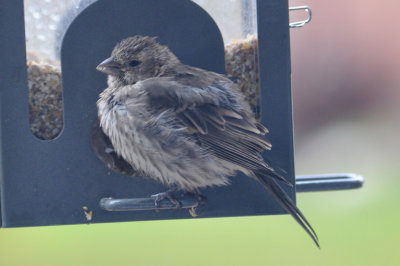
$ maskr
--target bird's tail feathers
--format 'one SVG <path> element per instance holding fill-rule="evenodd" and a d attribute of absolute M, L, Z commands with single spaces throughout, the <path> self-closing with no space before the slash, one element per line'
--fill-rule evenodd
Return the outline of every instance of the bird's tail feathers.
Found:
<path fill-rule="evenodd" d="M 262 173 L 254 173 L 259 181 L 272 195 L 284 209 L 288 211 L 288 212 L 300 225 L 307 233 L 312 239 L 314 241 L 318 248 L 320 248 L 319 243 L 318 237 L 314 230 L 310 224 L 302 213 L 292 201 L 289 197 L 282 189 L 273 178 L 275 177 L 268 176 Z"/>
<path fill-rule="evenodd" d="M 291 187 L 292 187 L 295 185 L 291 183 L 282 176 L 275 172 L 274 169 L 270 168 L 266 168 L 264 169 L 263 169 L 255 171 L 255 173 L 259 179 L 260 178 L 262 177 L 258 177 L 258 176 L 262 176 L 267 179 L 273 178 L 274 179 L 278 181 L 282 182 Z"/>

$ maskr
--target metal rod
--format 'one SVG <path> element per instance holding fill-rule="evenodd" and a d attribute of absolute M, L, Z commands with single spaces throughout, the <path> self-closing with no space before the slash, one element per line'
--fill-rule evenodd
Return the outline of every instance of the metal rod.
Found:
<path fill-rule="evenodd" d="M 360 188 L 363 186 L 364 180 L 362 176 L 355 174 L 345 173 L 347 174 L 334 174 L 312 175 L 306 175 L 296 176 L 296 192 L 303 192 L 328 191 L 337 190 L 343 190 Z M 99 203 L 101 208 L 108 211 L 131 211 L 154 210 L 176 209 L 177 207 L 167 199 L 161 200 L 156 207 L 155 204 L 155 197 L 151 197 L 147 198 L 128 198 L 122 199 L 102 198 Z M 197 195 L 187 194 L 182 194 L 175 197 L 182 204 L 179 208 L 186 209 L 193 209 L 199 206 L 199 201 Z"/>
<path fill-rule="evenodd" d="M 364 180 L 362 176 L 355 174 L 344 173 L 346 174 L 334 174 L 312 175 L 308 175 L 296 176 L 296 191 L 299 192 L 325 191 L 340 190 L 355 189 L 363 187 Z"/>
<path fill-rule="evenodd" d="M 102 209 L 109 211 L 130 211 L 155 210 L 176 209 L 177 207 L 167 199 L 164 199 L 159 202 L 157 206 L 155 204 L 155 197 L 149 197 L 147 198 L 127 198 L 123 199 L 103 198 L 100 200 L 99 204 Z M 186 209 L 190 209 L 195 208 L 199 205 L 199 201 L 195 195 L 186 194 L 175 198 L 182 204 L 179 208 Z"/>

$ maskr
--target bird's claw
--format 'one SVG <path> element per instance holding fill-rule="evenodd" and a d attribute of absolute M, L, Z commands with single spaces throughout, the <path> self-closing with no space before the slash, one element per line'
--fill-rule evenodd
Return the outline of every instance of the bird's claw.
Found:
<path fill-rule="evenodd" d="M 159 208 L 160 206 L 160 202 L 164 200 L 165 199 L 169 200 L 174 206 L 174 209 L 179 209 L 182 207 L 182 203 L 178 200 L 176 199 L 175 195 L 176 189 L 172 189 L 165 192 L 158 193 L 151 196 L 153 198 L 154 198 L 155 207 Z"/>
<path fill-rule="evenodd" d="M 163 207 L 161 203 L 164 199 L 167 199 L 173 205 L 172 209 L 180 209 L 183 207 L 183 203 L 177 198 L 177 193 L 178 189 L 174 188 L 170 189 L 170 190 L 152 195 L 151 197 L 154 198 L 155 211 L 158 211 Z M 189 207 L 185 207 L 188 208 L 189 214 L 193 217 L 194 217 L 198 216 L 197 212 L 197 208 L 205 206 L 207 202 L 207 198 L 204 196 L 199 193 L 201 192 L 196 191 L 194 192 L 184 192 L 181 196 L 187 195 L 191 198 L 195 197 L 197 200 L 195 206 Z"/>
<path fill-rule="evenodd" d="M 197 206 L 191 207 L 193 208 L 188 209 L 189 213 L 192 217 L 197 217 L 198 215 L 197 211 L 196 211 L 198 207 L 204 207 L 207 203 L 207 198 L 201 194 L 199 194 L 201 193 L 197 191 L 193 193 L 188 193 L 190 194 L 194 194 L 197 198 L 198 203 Z"/>

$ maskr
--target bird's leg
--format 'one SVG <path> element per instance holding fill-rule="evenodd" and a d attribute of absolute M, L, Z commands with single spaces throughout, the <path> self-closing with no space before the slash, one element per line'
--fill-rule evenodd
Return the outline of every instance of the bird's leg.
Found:
<path fill-rule="evenodd" d="M 179 209 L 182 205 L 182 203 L 178 200 L 176 199 L 175 194 L 178 190 L 177 188 L 172 188 L 164 192 L 158 193 L 151 196 L 151 197 L 155 198 L 154 202 L 156 207 L 159 207 L 160 202 L 165 199 L 167 199 L 173 204 L 175 209 Z"/>
<path fill-rule="evenodd" d="M 204 206 L 206 205 L 208 200 L 207 199 L 207 198 L 198 191 L 197 191 L 193 194 L 197 196 L 197 199 L 199 203 L 199 206 Z"/>
<path fill-rule="evenodd" d="M 199 190 L 195 190 L 194 192 L 187 192 L 187 194 L 190 194 L 196 196 L 198 201 L 198 205 L 189 209 L 189 214 L 193 217 L 197 217 L 198 215 L 196 211 L 197 208 L 205 206 L 207 202 L 207 198 L 201 194 Z"/>

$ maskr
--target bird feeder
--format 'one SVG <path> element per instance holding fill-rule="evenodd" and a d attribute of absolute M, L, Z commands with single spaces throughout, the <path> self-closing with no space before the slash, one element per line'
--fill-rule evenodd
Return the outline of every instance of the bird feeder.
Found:
<path fill-rule="evenodd" d="M 96 71 L 96 66 L 109 55 L 115 44 L 126 37 L 137 35 L 157 36 L 160 43 L 169 47 L 183 63 L 227 75 L 241 87 L 259 120 L 270 129 L 268 136 L 274 148 L 264 154 L 267 161 L 277 168 L 285 178 L 297 186 L 284 188 L 289 196 L 295 201 L 295 190 L 302 191 L 328 190 L 360 187 L 363 179 L 355 174 L 295 177 L 294 166 L 290 70 L 288 2 L 279 0 L 196 1 L 184 0 L 105 0 L 57 1 L 57 5 L 46 2 L 39 8 L 25 6 L 25 25 L 24 23 L 24 0 L 0 0 L 0 56 L 2 63 L 0 67 L 0 126 L 1 212 L 2 226 L 7 227 L 148 220 L 191 218 L 185 208 L 195 207 L 200 203 L 194 198 L 182 197 L 183 209 L 176 210 L 165 202 L 161 211 L 155 212 L 150 195 L 167 190 L 162 185 L 148 179 L 128 175 L 111 169 L 97 158 L 92 144 L 93 130 L 97 117 L 96 103 L 99 94 L 106 86 L 105 76 Z M 209 200 L 201 208 L 200 217 L 215 217 L 274 214 L 285 213 L 259 183 L 241 174 L 233 177 L 231 186 L 203 189 L 202 194 Z M 48 9 L 67 3 L 72 4 L 60 14 Z M 311 13 L 307 7 L 303 8 L 309 15 L 308 19 L 289 25 L 299 27 L 310 21 Z M 49 28 L 54 30 L 51 45 L 44 31 Z M 35 50 L 28 50 L 38 40 Z M 28 37 L 33 29 L 35 38 Z M 45 1 L 30 1 L 36 3 Z"/>

